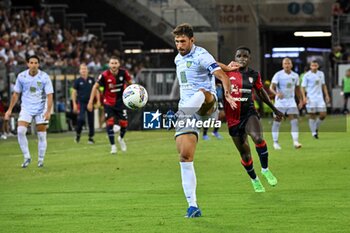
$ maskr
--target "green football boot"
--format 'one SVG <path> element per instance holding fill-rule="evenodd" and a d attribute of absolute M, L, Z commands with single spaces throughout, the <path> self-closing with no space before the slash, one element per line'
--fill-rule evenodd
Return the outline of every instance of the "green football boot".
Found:
<path fill-rule="evenodd" d="M 262 174 L 266 179 L 271 186 L 275 186 L 277 184 L 277 180 L 275 176 L 274 176 L 270 170 L 265 170 L 267 171 L 262 171 Z"/>
<path fill-rule="evenodd" d="M 252 178 L 251 181 L 255 192 L 265 192 L 265 189 L 262 184 L 260 180 L 258 178 L 254 180 Z"/>

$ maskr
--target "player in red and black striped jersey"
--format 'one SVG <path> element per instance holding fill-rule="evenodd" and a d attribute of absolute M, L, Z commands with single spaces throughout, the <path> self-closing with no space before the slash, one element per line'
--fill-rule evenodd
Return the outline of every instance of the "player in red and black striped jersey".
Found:
<path fill-rule="evenodd" d="M 224 108 L 230 135 L 241 156 L 241 162 L 251 179 L 255 192 L 264 192 L 265 190 L 255 172 L 253 166 L 253 162 L 247 136 L 248 134 L 250 136 L 255 144 L 262 168 L 262 174 L 267 180 L 269 184 L 273 186 L 277 184 L 277 180 L 268 168 L 268 152 L 265 140 L 263 138 L 262 128 L 257 111 L 254 107 L 254 101 L 252 95 L 253 89 L 261 100 L 267 104 L 274 112 L 277 118 L 282 118 L 283 114 L 274 107 L 270 100 L 268 95 L 263 87 L 260 74 L 252 69 L 248 67 L 251 60 L 251 53 L 249 48 L 245 47 L 240 47 L 236 50 L 235 59 L 235 66 L 239 65 L 240 69 L 232 68 L 231 71 L 227 69 L 230 65 L 228 67 L 224 65 L 222 67 L 230 79 L 231 85 L 231 95 L 236 102 L 237 108 L 233 109 L 228 105 L 226 103 Z"/>
<path fill-rule="evenodd" d="M 103 101 L 105 114 L 106 126 L 107 132 L 111 146 L 111 153 L 114 154 L 117 152 L 117 148 L 115 142 L 113 127 L 115 123 L 115 119 L 120 127 L 120 135 L 118 138 L 122 151 L 126 151 L 127 148 L 124 139 L 125 134 L 128 123 L 127 118 L 127 110 L 122 100 L 122 95 L 124 90 L 128 85 L 132 84 L 131 77 L 127 70 L 120 68 L 120 62 L 119 58 L 112 56 L 109 61 L 109 69 L 100 74 L 97 81 L 94 86 L 89 101 L 88 108 L 91 112 L 93 108 L 93 102 L 95 95 L 96 90 L 98 90 L 100 86 L 104 86 Z"/>

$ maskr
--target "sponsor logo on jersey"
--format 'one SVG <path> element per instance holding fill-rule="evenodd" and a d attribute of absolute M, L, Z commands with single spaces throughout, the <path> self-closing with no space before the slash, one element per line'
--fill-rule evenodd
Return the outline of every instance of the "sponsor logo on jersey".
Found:
<path fill-rule="evenodd" d="M 253 77 L 249 77 L 248 79 L 250 83 L 253 83 Z"/>
<path fill-rule="evenodd" d="M 185 83 L 187 84 L 180 84 L 181 89 L 184 90 L 189 90 L 193 89 L 193 85 L 191 84 Z"/>
<path fill-rule="evenodd" d="M 242 89 L 244 88 L 240 89 L 240 92 L 243 93 L 251 93 L 252 92 L 251 89 Z"/>
<path fill-rule="evenodd" d="M 239 90 L 238 85 L 234 84 L 232 84 L 231 87 L 231 93 L 239 94 Z"/>

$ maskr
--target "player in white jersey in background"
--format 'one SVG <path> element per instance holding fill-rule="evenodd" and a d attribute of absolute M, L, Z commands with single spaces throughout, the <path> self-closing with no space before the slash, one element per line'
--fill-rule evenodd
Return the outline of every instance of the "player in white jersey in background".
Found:
<path fill-rule="evenodd" d="M 304 75 L 302 85 L 301 83 L 302 88 L 302 92 L 304 103 L 306 106 L 307 111 L 309 115 L 309 125 L 311 133 L 314 138 L 318 139 L 318 131 L 319 127 L 325 118 L 327 114 L 325 100 L 328 104 L 330 101 L 330 99 L 325 81 L 325 76 L 323 72 L 318 70 L 319 66 L 318 61 L 312 61 L 310 64 L 310 70 Z M 319 113 L 319 117 L 317 117 L 317 113 Z"/>
<path fill-rule="evenodd" d="M 22 168 L 26 168 L 31 162 L 31 156 L 29 151 L 27 137 L 26 138 L 27 128 L 34 118 L 35 120 L 38 138 L 38 167 L 43 167 L 44 163 L 44 159 L 47 147 L 46 131 L 48 123 L 50 119 L 53 97 L 53 88 L 52 83 L 48 74 L 40 70 L 39 67 L 40 60 L 38 56 L 32 55 L 27 60 L 28 69 L 18 74 L 14 88 L 14 90 L 8 110 L 5 114 L 5 119 L 9 120 L 13 108 L 18 100 L 21 93 L 21 110 L 19 115 L 17 131 L 18 141 L 24 157 L 24 163 L 22 164 Z"/>
<path fill-rule="evenodd" d="M 291 125 L 291 133 L 294 147 L 298 149 L 302 146 L 299 142 L 299 134 L 298 121 L 299 111 L 295 99 L 295 93 L 299 101 L 299 108 L 301 108 L 303 104 L 302 96 L 300 91 L 299 82 L 299 75 L 292 70 L 293 65 L 290 58 L 283 58 L 282 65 L 283 69 L 277 72 L 273 77 L 271 83 L 270 90 L 275 96 L 275 102 L 274 104 L 277 109 L 286 115 L 287 115 Z M 274 119 L 272 127 L 272 134 L 273 142 L 274 149 L 278 150 L 282 148 L 281 147 L 278 142 L 279 134 L 279 129 L 281 124 L 281 120 Z"/>
<path fill-rule="evenodd" d="M 208 116 L 212 118 L 217 114 L 217 109 L 216 104 L 217 100 L 215 88 L 215 81 L 213 75 L 223 82 L 224 96 L 232 108 L 236 108 L 236 104 L 230 95 L 230 83 L 228 78 L 218 65 L 213 56 L 204 49 L 195 45 L 192 26 L 188 24 L 180 24 L 173 31 L 173 35 L 175 39 L 175 44 L 179 53 L 175 59 L 177 77 L 179 81 L 180 89 L 179 111 L 175 114 L 177 122 L 185 122 L 192 119 L 199 120 L 204 116 Z M 199 132 L 198 128 L 189 126 L 181 127 L 176 126 L 176 132 L 175 136 L 177 149 L 180 156 L 180 161 L 182 184 L 185 195 L 189 206 L 185 218 L 201 217 L 201 211 L 198 207 L 196 197 L 196 177 L 193 163 Z"/>

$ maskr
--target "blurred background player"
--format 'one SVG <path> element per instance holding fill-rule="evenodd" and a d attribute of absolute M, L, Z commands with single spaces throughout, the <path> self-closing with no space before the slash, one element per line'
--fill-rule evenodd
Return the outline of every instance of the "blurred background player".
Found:
<path fill-rule="evenodd" d="M 7 103 L 8 105 L 8 99 L 0 96 L 0 138 L 6 140 L 8 136 L 12 136 L 12 134 L 9 129 L 9 121 L 7 120 L 5 120 L 5 114 L 8 108 Z"/>
<path fill-rule="evenodd" d="M 88 111 L 87 106 L 88 105 L 92 89 L 95 83 L 94 78 L 88 76 L 88 68 L 86 64 L 81 64 L 79 69 L 80 77 L 76 79 L 73 85 L 72 98 L 73 105 L 73 109 L 74 113 L 79 113 L 77 121 L 76 132 L 75 142 L 80 143 L 81 134 L 85 120 L 86 114 L 88 121 L 89 133 L 88 144 L 94 144 L 94 138 L 93 140 L 94 132 L 94 111 Z M 100 97 L 98 90 L 95 91 L 97 92 L 95 95 L 97 99 L 97 105 L 101 104 L 100 103 Z"/>
<path fill-rule="evenodd" d="M 350 98 L 350 69 L 347 69 L 345 76 L 342 81 L 343 90 L 344 100 L 343 113 L 348 113 L 349 111 L 347 107 L 348 101 L 349 96 Z"/>
<path fill-rule="evenodd" d="M 193 29 L 191 25 L 185 23 L 177 26 L 173 31 L 174 38 L 176 47 L 179 53 L 175 58 L 176 72 L 180 87 L 180 93 L 179 110 L 175 115 L 177 122 L 185 122 L 193 119 L 200 120 L 202 116 L 208 116 L 211 118 L 216 118 L 217 111 L 215 105 L 217 97 L 215 91 L 214 75 L 223 83 L 224 91 L 224 95 L 228 103 L 232 107 L 236 106 L 229 94 L 230 86 L 228 78 L 220 68 L 215 60 L 210 53 L 203 48 L 195 45 L 194 42 Z M 189 206 L 185 217 L 192 218 L 201 216 L 201 211 L 197 205 L 196 190 L 196 177 L 193 163 L 199 132 L 198 128 L 184 125 L 185 127 L 177 126 L 175 136 L 177 150 L 180 156 L 180 165 L 183 190 Z"/>
<path fill-rule="evenodd" d="M 302 84 L 304 75 L 308 72 L 309 68 L 310 67 L 306 65 L 306 67 L 305 65 L 303 71 L 299 76 L 299 82 L 300 86 Z M 306 112 L 306 109 L 304 103 L 299 110 L 299 112 L 300 116 L 304 116 Z"/>
<path fill-rule="evenodd" d="M 105 123 L 105 119 L 104 106 L 100 104 L 100 107 L 98 108 L 99 112 L 99 127 L 100 129 L 105 128 L 106 124 Z M 100 86 L 99 89 L 100 101 L 103 100 L 104 96 L 103 95 L 104 91 L 104 87 L 102 86 Z"/>
<path fill-rule="evenodd" d="M 223 88 L 221 82 L 216 79 L 215 78 L 216 88 L 216 92 L 218 100 L 217 100 L 218 102 L 217 103 L 219 112 L 218 115 L 218 120 L 221 120 L 219 121 L 224 122 L 225 114 L 224 110 L 223 95 Z M 223 138 L 219 132 L 217 131 L 221 128 L 219 127 L 214 127 L 212 134 L 215 137 L 220 140 L 223 139 Z M 203 127 L 203 134 L 202 139 L 204 140 L 208 140 L 210 139 L 207 133 L 208 133 L 209 128 L 205 127 Z"/>
<path fill-rule="evenodd" d="M 21 110 L 19 115 L 17 131 L 18 141 L 24 157 L 24 163 L 22 164 L 22 168 L 26 168 L 30 164 L 31 160 L 26 134 L 27 128 L 34 118 L 35 120 L 38 138 L 38 167 L 43 167 L 44 163 L 44 159 L 47 147 L 46 133 L 47 125 L 50 119 L 53 99 L 53 87 L 49 75 L 39 69 L 39 57 L 32 55 L 27 60 L 28 69 L 18 74 L 14 90 L 9 107 L 5 115 L 5 120 L 9 120 L 12 110 L 19 98 L 19 95 L 22 94 L 21 101 Z"/>
<path fill-rule="evenodd" d="M 266 80 L 264 81 L 264 85 L 263 87 L 265 91 L 268 95 L 270 100 L 270 102 L 274 104 L 274 95 L 270 92 L 269 88 L 271 84 L 272 83 L 268 80 Z M 262 105 L 263 105 L 263 113 L 265 117 L 269 117 L 269 118 L 273 117 L 273 112 L 269 105 L 264 102 Z M 271 122 L 273 121 L 269 121 L 269 124 L 273 123 Z"/>
<path fill-rule="evenodd" d="M 298 149 L 303 146 L 299 143 L 299 136 L 298 119 L 299 111 L 295 99 L 295 94 L 297 95 L 299 102 L 299 107 L 301 108 L 303 104 L 302 96 L 299 85 L 299 78 L 298 74 L 292 71 L 293 64 L 290 58 L 283 58 L 282 65 L 283 69 L 277 72 L 273 77 L 271 81 L 270 91 L 275 95 L 275 102 L 274 104 L 277 109 L 284 114 L 287 115 L 291 125 L 291 133 L 294 147 Z M 282 147 L 278 144 L 279 130 L 281 123 L 282 118 L 275 118 L 272 125 L 272 134 L 273 142 L 274 149 L 278 150 Z"/>
<path fill-rule="evenodd" d="M 302 85 L 301 83 L 302 89 L 302 94 L 305 105 L 306 103 L 306 108 L 309 115 L 309 125 L 311 133 L 314 138 L 318 139 L 318 130 L 321 124 L 326 117 L 327 113 L 326 104 L 330 102 L 330 99 L 325 81 L 325 76 L 322 71 L 318 70 L 319 66 L 318 61 L 312 61 L 310 64 L 310 70 L 304 75 Z M 319 117 L 317 117 L 316 113 L 319 113 Z"/>
<path fill-rule="evenodd" d="M 226 72 L 230 80 L 232 89 L 231 95 L 237 104 L 237 108 L 233 109 L 225 103 L 225 113 L 229 129 L 229 133 L 241 157 L 241 162 L 250 177 L 255 192 L 265 192 L 265 189 L 259 179 L 255 172 L 247 135 L 249 135 L 254 142 L 260 161 L 262 169 L 262 174 L 267 180 L 270 185 L 274 186 L 277 184 L 277 180 L 268 167 L 268 151 L 266 143 L 263 137 L 263 132 L 261 123 L 257 112 L 254 106 L 253 93 L 253 89 L 262 101 L 268 105 L 273 111 L 277 120 L 281 120 L 283 117 L 283 113 L 276 109 L 270 100 L 270 98 L 264 89 L 261 79 L 260 73 L 259 73 L 248 67 L 251 60 L 251 52 L 249 48 L 245 47 L 239 47 L 236 51 L 234 59 L 241 67 L 238 70 Z M 226 71 L 225 67 L 221 67 Z"/>
<path fill-rule="evenodd" d="M 107 134 L 111 145 L 111 154 L 117 154 L 117 148 L 115 144 L 114 130 L 113 129 L 116 119 L 120 127 L 120 136 L 117 138 L 121 148 L 121 151 L 126 152 L 127 148 L 124 138 L 126 131 L 128 123 L 127 118 L 127 110 L 122 100 L 122 95 L 124 90 L 126 86 L 132 84 L 131 77 L 127 71 L 127 70 L 120 68 L 120 61 L 118 57 L 112 56 L 109 60 L 109 69 L 100 74 L 97 81 L 93 87 L 88 105 L 88 110 L 92 111 L 93 107 L 93 103 L 96 93 L 100 86 L 104 86 L 103 100 L 105 116 Z"/>

